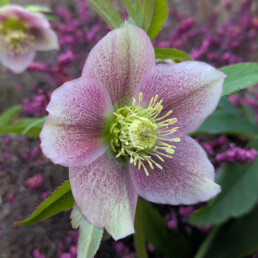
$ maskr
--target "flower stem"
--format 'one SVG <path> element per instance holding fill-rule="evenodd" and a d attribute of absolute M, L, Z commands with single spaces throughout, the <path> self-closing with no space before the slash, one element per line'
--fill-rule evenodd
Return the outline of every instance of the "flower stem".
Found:
<path fill-rule="evenodd" d="M 137 256 L 139 258 L 148 258 L 148 255 L 146 249 L 144 234 L 142 226 L 142 206 L 141 208 L 142 201 L 139 196 L 136 211 L 135 222 L 135 226 L 134 243 L 135 247 Z"/>

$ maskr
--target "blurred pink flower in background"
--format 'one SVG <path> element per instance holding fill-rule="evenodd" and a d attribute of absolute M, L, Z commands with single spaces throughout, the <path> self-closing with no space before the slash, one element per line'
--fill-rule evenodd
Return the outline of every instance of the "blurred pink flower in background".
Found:
<path fill-rule="evenodd" d="M 28 179 L 27 178 L 26 185 L 28 188 L 33 190 L 38 188 L 42 185 L 43 181 L 43 177 L 39 174 L 38 174 L 34 176 L 33 176 Z"/>
<path fill-rule="evenodd" d="M 78 206 L 85 217 L 96 226 L 105 228 L 114 239 L 119 239 L 134 232 L 134 217 L 138 195 L 152 202 L 175 205 L 182 204 L 192 204 L 212 198 L 220 191 L 220 186 L 214 182 L 214 169 L 200 145 L 186 134 L 195 131 L 215 109 L 221 96 L 225 75 L 209 65 L 201 62 L 190 61 L 172 65 L 155 65 L 154 49 L 148 35 L 136 26 L 127 25 L 109 33 L 92 49 L 85 64 L 81 78 L 67 82 L 53 93 L 47 109 L 49 116 L 40 135 L 42 152 L 55 163 L 68 167 L 72 192 Z"/>
<path fill-rule="evenodd" d="M 1 63 L 15 73 L 21 73 L 28 67 L 34 58 L 36 51 L 45 51 L 59 48 L 57 36 L 54 31 L 50 28 L 50 24 L 44 16 L 40 14 L 32 13 L 17 5 L 11 5 L 0 8 L 0 59 Z"/>

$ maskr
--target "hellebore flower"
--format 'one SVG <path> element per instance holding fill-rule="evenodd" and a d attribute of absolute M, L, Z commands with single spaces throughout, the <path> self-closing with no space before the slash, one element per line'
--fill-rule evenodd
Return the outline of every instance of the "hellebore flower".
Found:
<path fill-rule="evenodd" d="M 91 51 L 86 61 L 81 78 L 66 83 L 54 91 L 47 109 L 49 116 L 40 135 L 42 152 L 55 163 L 69 167 L 69 174 L 72 192 L 76 202 L 81 211 L 90 222 L 99 227 L 104 227 L 116 240 L 134 232 L 134 218 L 138 195 L 152 202 L 175 205 L 180 204 L 192 204 L 212 198 L 220 191 L 220 186 L 214 183 L 214 169 L 200 145 L 186 134 L 196 130 L 217 105 L 221 95 L 225 75 L 211 66 L 201 62 L 190 61 L 172 65 L 155 65 L 154 49 L 146 33 L 136 26 L 126 25 L 107 34 Z"/>
<path fill-rule="evenodd" d="M 35 51 L 44 51 L 59 48 L 57 36 L 51 28 L 49 23 L 43 15 L 30 12 L 19 6 L 14 5 L 11 5 L 0 8 L 0 60 L 4 66 L 8 67 L 11 70 L 16 73 L 22 73 L 30 64 L 35 56 Z"/>

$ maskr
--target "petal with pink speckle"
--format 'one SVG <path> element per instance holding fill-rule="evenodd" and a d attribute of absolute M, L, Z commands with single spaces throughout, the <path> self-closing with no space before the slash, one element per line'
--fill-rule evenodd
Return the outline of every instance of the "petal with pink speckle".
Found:
<path fill-rule="evenodd" d="M 83 71 L 83 75 L 91 78 L 95 78 L 102 82 L 108 89 L 113 104 L 118 102 L 121 103 L 131 100 L 133 93 L 137 87 L 143 75 L 151 68 L 155 65 L 155 60 L 154 49 L 148 36 L 143 30 L 135 26 L 126 24 L 125 28 L 116 29 L 107 34 L 91 51 L 86 61 Z"/>
<path fill-rule="evenodd" d="M 15 73 L 20 73 L 26 70 L 34 58 L 35 57 L 35 53 L 34 49 L 23 54 L 11 55 L 10 55 L 0 52 L 0 60 L 4 66 L 5 66 Z"/>
<path fill-rule="evenodd" d="M 23 21 L 28 25 L 31 27 L 38 27 L 47 28 L 50 26 L 49 23 L 45 17 L 41 14 L 37 13 L 33 13 L 26 10 L 22 7 L 17 5 L 8 5 L 1 8 L 0 9 L 0 23 L 10 17 L 14 17 L 19 19 Z"/>
<path fill-rule="evenodd" d="M 222 92 L 225 75 L 211 66 L 205 63 L 194 61 L 187 61 L 173 65 L 158 65 L 144 76 L 136 93 L 136 97 L 140 91 L 143 93 L 143 102 L 148 103 L 152 97 L 158 94 L 160 99 L 162 99 L 164 108 L 163 113 L 172 110 L 173 112 L 171 116 L 175 117 L 179 120 L 176 124 L 179 128 L 178 132 L 185 133 L 194 132 L 215 109 L 221 96 Z"/>
<path fill-rule="evenodd" d="M 46 51 L 59 48 L 57 35 L 55 33 L 52 29 L 48 28 L 32 28 L 30 32 L 34 37 L 34 49 L 38 51 Z"/>
<path fill-rule="evenodd" d="M 202 201 L 208 200 L 220 192 L 220 186 L 214 183 L 214 168 L 208 159 L 206 154 L 199 144 L 194 140 L 188 136 L 183 136 L 180 143 L 176 143 L 177 147 L 172 159 L 166 158 L 164 163 L 161 163 L 163 169 L 156 168 L 152 169 L 149 169 L 149 176 L 146 175 L 143 169 L 139 170 L 136 166 L 130 165 L 130 172 L 132 181 L 135 188 L 139 195 L 152 202 L 159 203 L 176 205 L 181 204 L 193 204 Z"/>
<path fill-rule="evenodd" d="M 85 217 L 93 224 L 99 227 L 104 227 L 111 236 L 116 240 L 124 237 L 130 234 L 134 233 L 134 219 L 137 200 L 138 196 L 132 184 L 129 173 L 127 164 L 119 164 L 111 157 L 106 153 L 87 166 L 83 167 L 69 168 L 69 174 L 72 192 L 75 199 L 76 203 Z"/>
<path fill-rule="evenodd" d="M 112 112 L 112 108 L 110 98 L 104 85 L 97 80 L 82 78 L 67 82 L 57 89 L 52 93 L 51 100 L 47 108 L 49 116 L 43 127 L 42 131 L 40 135 L 41 141 L 41 146 L 43 153 L 55 163 L 66 166 L 82 166 L 87 165 L 104 153 L 107 147 L 101 140 L 106 114 Z"/>

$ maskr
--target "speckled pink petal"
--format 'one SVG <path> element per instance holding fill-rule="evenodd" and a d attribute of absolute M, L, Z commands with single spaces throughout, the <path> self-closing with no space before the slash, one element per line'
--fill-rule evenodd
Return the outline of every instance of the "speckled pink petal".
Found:
<path fill-rule="evenodd" d="M 192 132 L 198 128 L 203 122 L 215 109 L 221 96 L 225 75 L 211 66 L 205 63 L 194 61 L 188 61 L 173 65 L 157 65 L 154 69 L 144 76 L 136 93 L 137 97 L 139 92 L 143 92 L 143 102 L 148 103 L 151 98 L 157 94 L 159 95 L 159 99 L 163 99 L 164 113 L 170 110 L 173 110 L 171 117 L 175 117 L 179 120 L 176 125 L 180 127 L 179 131 L 186 133 Z"/>
<path fill-rule="evenodd" d="M 34 37 L 34 49 L 40 51 L 45 51 L 59 48 L 57 35 L 55 33 L 52 29 L 48 28 L 32 28 L 30 32 Z"/>
<path fill-rule="evenodd" d="M 7 18 L 11 17 L 15 17 L 23 21 L 31 27 L 42 27 L 46 28 L 50 26 L 48 21 L 47 20 L 44 15 L 37 13 L 33 13 L 26 10 L 20 6 L 16 5 L 8 5 L 1 8 L 0 9 L 0 23 L 6 19 Z"/>
<path fill-rule="evenodd" d="M 199 144 L 194 140 L 188 136 L 183 136 L 180 143 L 175 144 L 177 147 L 172 159 L 166 158 L 164 164 L 162 162 L 163 170 L 156 168 L 153 170 L 149 169 L 149 176 L 146 176 L 145 172 L 130 164 L 130 172 L 132 181 L 135 188 L 139 195 L 152 202 L 175 205 L 182 204 L 193 204 L 199 202 L 208 200 L 220 192 L 220 186 L 214 183 L 214 168 L 208 159 L 206 154 Z"/>
<path fill-rule="evenodd" d="M 69 174 L 72 192 L 76 202 L 81 211 L 90 222 L 99 227 L 104 227 L 111 236 L 116 240 L 124 237 L 130 234 L 134 233 L 134 219 L 137 200 L 138 196 L 134 188 L 130 179 L 130 175 L 126 164 L 117 164 L 114 158 L 105 153 L 91 164 L 87 166 L 79 168 L 69 168 Z"/>
<path fill-rule="evenodd" d="M 104 85 L 97 80 L 82 78 L 67 82 L 57 89 L 52 93 L 51 100 L 47 108 L 49 116 L 43 127 L 42 131 L 40 135 L 41 141 L 41 146 L 43 153 L 55 163 L 65 166 L 83 166 L 90 163 L 104 153 L 107 147 L 101 140 L 106 114 L 112 112 L 112 108 L 110 98 Z"/>
<path fill-rule="evenodd" d="M 31 51 L 29 51 L 24 54 L 10 55 L 0 52 L 0 60 L 3 65 L 8 68 L 13 72 L 16 73 L 20 73 L 26 70 L 33 60 L 35 56 L 35 51 L 33 50 Z"/>
<path fill-rule="evenodd" d="M 91 51 L 86 61 L 83 71 L 83 75 L 88 77 L 95 78 L 104 83 L 108 90 L 113 104 L 118 102 L 120 103 L 130 101 L 132 96 L 142 77 L 146 72 L 155 65 L 155 60 L 154 49 L 148 35 L 141 29 L 135 26 L 126 24 L 125 28 L 116 29 L 107 34 Z"/>

